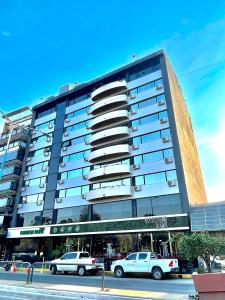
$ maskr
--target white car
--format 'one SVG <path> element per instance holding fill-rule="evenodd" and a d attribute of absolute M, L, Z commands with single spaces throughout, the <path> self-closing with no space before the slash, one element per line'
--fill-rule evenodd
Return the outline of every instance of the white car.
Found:
<path fill-rule="evenodd" d="M 68 252 L 61 257 L 52 261 L 51 260 L 50 268 L 51 274 L 54 275 L 60 272 L 68 273 L 69 272 L 77 272 L 80 276 L 84 276 L 87 272 L 91 274 L 91 275 L 95 275 L 101 268 L 100 266 L 96 266 L 96 259 L 91 257 L 90 256 L 88 252 Z"/>
<path fill-rule="evenodd" d="M 147 273 L 151 274 L 154 279 L 158 280 L 163 279 L 164 275 L 173 272 L 178 272 L 179 270 L 178 263 L 178 259 L 164 259 L 159 255 L 153 252 L 138 252 L 130 254 L 124 259 L 114 261 L 111 266 L 111 270 L 115 275 L 115 276 L 119 278 L 123 277 L 127 273 Z"/>

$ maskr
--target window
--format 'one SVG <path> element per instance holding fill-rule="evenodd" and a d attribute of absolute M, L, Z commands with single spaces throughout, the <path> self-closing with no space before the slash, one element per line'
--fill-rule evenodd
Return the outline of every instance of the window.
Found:
<path fill-rule="evenodd" d="M 40 185 L 45 184 L 46 180 L 46 177 L 41 177 L 39 178 L 32 179 L 25 181 L 24 180 L 24 185 L 27 186 L 36 186 Z"/>
<path fill-rule="evenodd" d="M 131 254 L 126 257 L 126 260 L 136 260 L 137 254 L 135 253 L 133 254 Z"/>
<path fill-rule="evenodd" d="M 146 175 L 145 176 L 145 184 L 154 184 L 158 183 L 165 182 L 165 173 L 163 172 L 159 173 L 157 173 Z"/>
<path fill-rule="evenodd" d="M 72 207 L 68 208 L 58 209 L 57 218 L 57 223 L 66 223 L 77 222 L 81 222 L 88 221 L 88 206 L 78 206 L 76 207 Z"/>
<path fill-rule="evenodd" d="M 51 120 L 51 121 L 44 123 L 41 124 L 34 127 L 34 129 L 44 131 L 46 129 L 51 129 L 48 127 L 54 126 L 54 120 Z"/>
<path fill-rule="evenodd" d="M 44 198 L 44 193 L 40 193 L 40 194 L 29 195 L 21 197 L 21 202 L 24 203 L 34 203 L 40 201 L 42 201 Z"/>
<path fill-rule="evenodd" d="M 145 68 L 145 69 L 133 71 L 129 73 L 128 78 L 129 81 L 132 81 L 139 78 L 147 75 L 158 70 L 160 70 L 160 63 L 156 62 L 155 61 L 154 65 L 152 65 L 148 67 Z"/>
<path fill-rule="evenodd" d="M 131 200 L 124 200 L 120 201 L 116 201 L 105 203 L 94 204 L 93 207 L 93 220 L 102 220 L 117 219 L 128 218 L 132 217 L 132 204 Z"/>
<path fill-rule="evenodd" d="M 38 113 L 37 115 L 37 119 L 41 118 L 42 117 L 46 116 L 56 111 L 56 107 L 54 107 L 49 109 L 48 109 L 44 111 Z"/>
<path fill-rule="evenodd" d="M 138 258 L 139 260 L 143 260 L 147 259 L 148 255 L 148 253 L 139 253 Z"/>
<path fill-rule="evenodd" d="M 157 152 L 148 153 L 143 155 L 143 161 L 144 163 L 151 162 L 163 159 L 163 152 L 161 151 L 155 151 Z"/>
<path fill-rule="evenodd" d="M 89 185 L 85 186 L 75 187 L 74 188 L 64 189 L 58 191 L 58 196 L 59 198 L 63 197 L 67 197 L 80 196 L 82 194 L 84 194 L 88 192 L 89 190 Z"/>
<path fill-rule="evenodd" d="M 86 107 L 81 109 L 68 114 L 67 117 L 68 118 L 73 118 L 83 114 L 86 114 L 88 110 L 89 107 Z"/>
<path fill-rule="evenodd" d="M 44 162 L 32 165 L 26 167 L 26 171 L 28 171 L 41 170 L 41 169 L 49 167 L 48 166 L 48 161 L 46 161 Z"/>
<path fill-rule="evenodd" d="M 17 227 L 34 226 L 42 225 L 42 213 L 40 212 L 28 212 L 30 213 L 20 214 L 18 215 L 17 220 Z"/>
<path fill-rule="evenodd" d="M 72 106 L 71 105 L 79 103 L 89 98 L 90 96 L 89 94 L 86 94 L 79 96 L 73 99 L 69 100 L 68 105 L 68 106 Z"/>

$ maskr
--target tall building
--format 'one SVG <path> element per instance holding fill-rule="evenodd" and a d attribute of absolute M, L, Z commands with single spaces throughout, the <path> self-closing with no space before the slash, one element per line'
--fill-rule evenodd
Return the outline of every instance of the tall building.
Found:
<path fill-rule="evenodd" d="M 20 177 L 22 164 L 24 156 L 29 130 L 24 127 L 24 125 L 30 125 L 32 113 L 29 107 L 23 107 L 4 116 L 5 122 L 2 133 L 0 135 L 0 258 L 4 258 L 6 251 L 6 235 L 7 229 L 10 225 L 18 184 Z"/>
<path fill-rule="evenodd" d="M 124 255 L 130 251 L 147 249 L 156 251 L 165 255 L 173 251 L 167 241 L 173 232 L 189 230 L 189 205 L 207 202 L 190 118 L 178 83 L 164 52 L 160 50 L 86 83 L 63 87 L 59 95 L 33 107 L 33 115 L 32 126 L 48 134 L 47 137 L 40 132 L 34 131 L 27 148 L 12 221 L 12 227 L 8 231 L 8 240 L 15 245 L 14 252 L 42 253 L 46 256 L 59 246 L 63 249 L 85 250 L 96 256 L 109 258 Z"/>

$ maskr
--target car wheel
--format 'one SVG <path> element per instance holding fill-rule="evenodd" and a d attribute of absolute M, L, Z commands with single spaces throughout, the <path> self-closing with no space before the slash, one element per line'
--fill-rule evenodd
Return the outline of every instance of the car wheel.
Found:
<path fill-rule="evenodd" d="M 118 278 L 122 278 L 124 276 L 124 272 L 122 267 L 116 267 L 116 268 L 114 272 L 116 277 Z"/>
<path fill-rule="evenodd" d="M 78 269 L 78 275 L 81 276 L 87 275 L 86 274 L 86 270 L 84 266 L 80 266 Z"/>
<path fill-rule="evenodd" d="M 57 268 L 54 264 L 51 269 L 51 273 L 52 275 L 56 275 L 57 273 Z"/>
<path fill-rule="evenodd" d="M 152 270 L 152 277 L 156 280 L 161 280 L 163 277 L 163 273 L 161 269 L 162 268 L 156 267 Z"/>

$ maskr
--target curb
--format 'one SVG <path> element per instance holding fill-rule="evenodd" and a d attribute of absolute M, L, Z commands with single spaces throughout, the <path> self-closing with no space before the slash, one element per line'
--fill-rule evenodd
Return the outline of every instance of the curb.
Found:
<path fill-rule="evenodd" d="M 192 279 L 192 274 L 170 274 L 169 277 L 171 278 L 186 279 Z"/>

